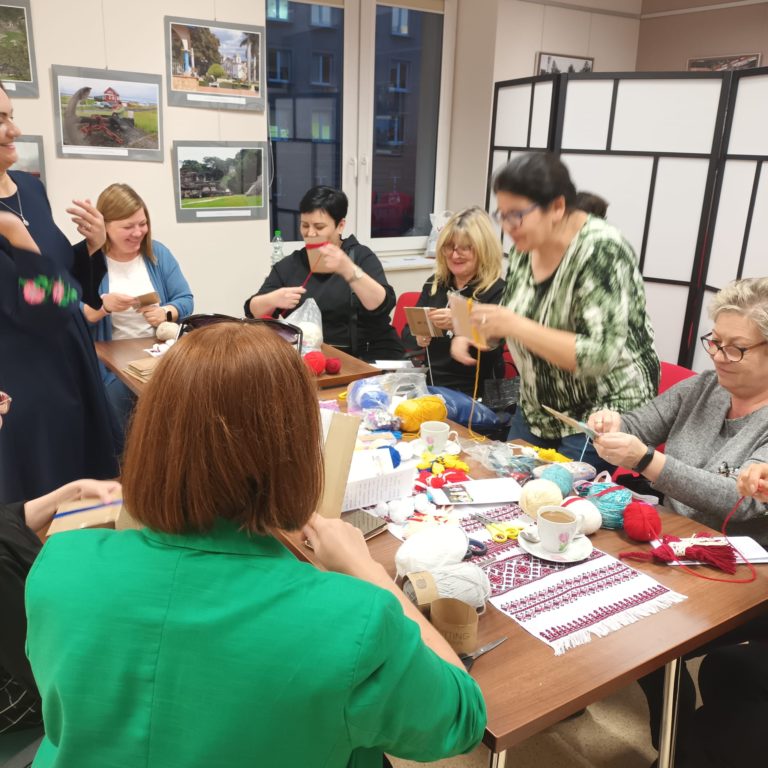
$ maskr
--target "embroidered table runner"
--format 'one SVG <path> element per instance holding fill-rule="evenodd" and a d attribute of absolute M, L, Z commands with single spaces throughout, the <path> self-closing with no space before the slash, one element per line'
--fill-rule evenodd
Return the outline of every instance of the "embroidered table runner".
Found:
<path fill-rule="evenodd" d="M 487 544 L 488 554 L 472 560 L 485 570 L 491 583 L 491 603 L 531 634 L 551 646 L 557 656 L 574 647 L 590 642 L 592 635 L 602 636 L 686 599 L 684 595 L 672 591 L 655 580 L 607 554 L 594 548 L 586 560 L 571 564 L 560 564 L 542 560 L 527 553 L 514 540 L 495 544 L 483 524 L 470 516 L 469 511 L 461 520 L 461 525 L 470 536 Z M 499 521 L 531 522 L 519 506 L 513 504 L 482 512 L 487 516 Z"/>

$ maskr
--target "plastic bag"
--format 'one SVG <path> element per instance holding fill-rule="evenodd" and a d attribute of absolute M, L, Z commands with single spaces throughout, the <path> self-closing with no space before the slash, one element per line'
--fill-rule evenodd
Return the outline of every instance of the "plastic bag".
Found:
<path fill-rule="evenodd" d="M 371 377 L 351 382 L 347 389 L 347 406 L 349 412 L 355 413 L 374 408 L 384 408 L 393 413 L 395 405 L 404 400 L 424 396 L 429 394 L 426 382 L 426 374 L 422 372 L 418 373 L 410 372 L 398 372 Z"/>
<path fill-rule="evenodd" d="M 452 211 L 444 211 L 440 213 L 430 213 L 431 230 L 427 242 L 426 250 L 425 254 L 426 258 L 436 258 L 436 246 L 440 230 L 444 227 L 448 220 L 452 215 Z"/>
<path fill-rule="evenodd" d="M 312 351 L 320 350 L 323 342 L 322 321 L 322 314 L 316 302 L 313 298 L 307 298 L 303 304 L 286 317 L 286 321 L 301 328 L 303 333 L 303 337 L 302 354 Z"/>

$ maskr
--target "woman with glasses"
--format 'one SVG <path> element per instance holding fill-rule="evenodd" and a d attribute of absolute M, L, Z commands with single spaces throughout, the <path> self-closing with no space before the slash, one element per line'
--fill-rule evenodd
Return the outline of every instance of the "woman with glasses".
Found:
<path fill-rule="evenodd" d="M 22 134 L 14 119 L 12 102 L 0 85 L 0 211 L 8 223 L 0 229 L 0 291 L 0 388 L 15 399 L 0 436 L 0 503 L 35 497 L 80 477 L 112 478 L 118 473 L 114 419 L 106 399 L 92 339 L 79 307 L 79 300 L 100 302 L 96 288 L 105 268 L 101 247 L 106 239 L 102 216 L 88 200 L 75 201 L 69 211 L 83 240 L 73 246 L 54 221 L 45 188 L 35 175 L 12 169 L 18 158 L 16 139 Z"/>
<path fill-rule="evenodd" d="M 475 364 L 465 365 L 453 359 L 450 351 L 453 328 L 448 302 L 449 294 L 458 293 L 482 304 L 499 304 L 503 290 L 501 245 L 487 213 L 479 207 L 472 207 L 453 215 L 442 229 L 437 242 L 435 274 L 426 280 L 416 305 L 429 308 L 428 317 L 433 326 L 444 333 L 436 337 L 413 335 L 407 324 L 403 330 L 403 339 L 407 347 L 417 345 L 427 350 L 432 385 L 448 387 L 473 395 L 475 383 Z M 502 345 L 480 355 L 480 384 L 490 378 L 503 378 Z"/>
<path fill-rule="evenodd" d="M 470 750 L 482 739 L 486 718 L 481 692 L 443 637 L 430 625 L 370 554 L 360 531 L 344 522 L 315 515 L 323 483 L 322 436 L 315 381 L 294 348 L 263 324 L 222 322 L 187 333 L 160 361 L 138 404 L 128 437 L 122 476 L 124 502 L 142 530 L 94 530 L 55 535 L 47 542 L 27 581 L 28 655 L 43 701 L 45 734 L 35 766 L 94 768 L 109 765 L 161 767 L 170 766 L 381 768 L 383 751 L 410 760 L 431 761 Z M 281 531 L 301 531 L 325 571 L 297 559 L 276 536 Z"/>
<path fill-rule="evenodd" d="M 98 308 L 85 304 L 83 310 L 96 340 L 114 340 L 134 338 L 153 338 L 158 325 L 165 320 L 176 321 L 193 313 L 193 295 L 176 259 L 168 248 L 152 237 L 150 217 L 146 204 L 134 189 L 127 184 L 115 183 L 103 189 L 95 205 L 104 218 L 106 237 L 103 249 L 106 259 L 107 271 L 97 288 L 102 304 Z M 108 398 L 122 429 L 135 405 L 135 395 L 113 373 L 102 366 L 103 379 Z M 138 305 L 137 297 L 156 292 L 158 301 Z"/>
<path fill-rule="evenodd" d="M 715 370 L 705 372 L 680 382 L 643 407 L 623 414 L 602 410 L 590 416 L 588 424 L 601 434 L 595 441 L 596 450 L 606 461 L 638 471 L 665 495 L 665 503 L 678 513 L 719 530 L 724 519 L 741 495 L 736 481 L 740 471 L 755 463 L 768 461 L 768 278 L 753 278 L 734 281 L 717 293 L 710 308 L 714 329 L 701 339 L 704 348 L 712 358 Z M 728 525 L 729 534 L 751 536 L 764 545 L 768 544 L 768 506 L 755 498 L 743 501 Z M 666 442 L 664 453 L 655 448 Z"/>
<path fill-rule="evenodd" d="M 321 313 L 323 338 L 325 342 L 365 361 L 401 359 L 405 351 L 389 319 L 396 302 L 394 291 L 387 281 L 381 262 L 371 249 L 359 243 L 353 235 L 342 237 L 349 200 L 344 192 L 327 186 L 316 186 L 305 193 L 299 204 L 301 235 L 305 242 L 305 247 L 290 254 L 275 264 L 257 293 L 246 300 L 243 311 L 247 317 L 287 316 L 309 298 L 314 299 Z"/>
<path fill-rule="evenodd" d="M 475 304 L 470 316 L 486 338 L 506 339 L 521 378 L 519 405 L 508 438 L 521 438 L 541 447 L 554 448 L 574 459 L 580 459 L 585 446 L 585 437 L 542 409 L 546 405 L 583 422 L 596 407 L 627 411 L 649 401 L 658 390 L 659 364 L 653 342 L 653 331 L 647 314 L 643 283 L 632 248 L 619 231 L 604 220 L 577 209 L 576 191 L 566 166 L 553 154 L 534 152 L 518 156 L 496 174 L 492 183 L 498 208 L 495 216 L 512 242 L 505 288 L 500 305 Z M 452 353 L 460 362 L 471 364 L 469 338 L 454 338 Z M 590 445 L 583 458 L 591 463 L 603 464 Z"/>

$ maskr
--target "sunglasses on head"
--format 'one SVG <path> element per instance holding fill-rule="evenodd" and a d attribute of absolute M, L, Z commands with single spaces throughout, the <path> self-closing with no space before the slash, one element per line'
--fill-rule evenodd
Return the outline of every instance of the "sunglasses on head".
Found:
<path fill-rule="evenodd" d="M 212 313 L 210 314 L 196 314 L 185 317 L 179 321 L 180 327 L 178 338 L 190 331 L 223 322 L 228 322 L 265 325 L 298 350 L 301 354 L 303 342 L 303 333 L 301 328 L 286 322 L 270 318 L 238 318 L 221 314 Z"/>

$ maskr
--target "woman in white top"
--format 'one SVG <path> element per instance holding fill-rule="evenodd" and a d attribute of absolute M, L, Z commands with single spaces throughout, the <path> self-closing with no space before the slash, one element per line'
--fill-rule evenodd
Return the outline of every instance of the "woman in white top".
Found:
<path fill-rule="evenodd" d="M 150 217 L 145 203 L 131 187 L 125 184 L 112 184 L 100 193 L 96 207 L 104 217 L 107 238 L 103 250 L 106 256 L 107 272 L 99 287 L 102 303 L 100 310 L 84 305 L 85 316 L 93 326 L 94 339 L 101 340 L 153 337 L 157 326 L 167 319 L 175 321 L 193 312 L 193 296 L 174 256 L 162 243 L 152 239 Z M 123 426 L 132 408 L 135 398 L 125 385 L 110 372 L 104 369 L 103 376 L 108 398 Z M 159 302 L 140 307 L 137 298 L 153 292 L 157 293 Z"/>

